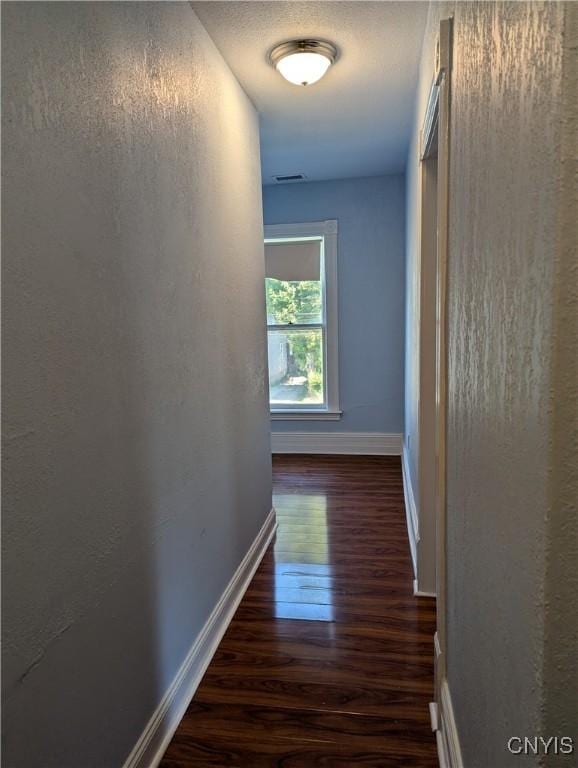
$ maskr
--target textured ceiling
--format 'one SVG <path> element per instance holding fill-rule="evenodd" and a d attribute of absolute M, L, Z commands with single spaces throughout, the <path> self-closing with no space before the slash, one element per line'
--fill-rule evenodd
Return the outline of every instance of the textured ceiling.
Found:
<path fill-rule="evenodd" d="M 403 170 L 408 144 L 421 46 L 427 11 L 426 2 L 217 2 L 192 2 L 193 7 L 224 57 L 260 113 L 263 181 L 271 184 L 273 174 L 305 173 L 312 180 L 383 174 Z M 267 54 L 275 44 L 286 39 L 316 37 L 333 41 L 340 50 L 340 58 L 319 83 L 305 88 L 287 83 L 267 62 Z"/>

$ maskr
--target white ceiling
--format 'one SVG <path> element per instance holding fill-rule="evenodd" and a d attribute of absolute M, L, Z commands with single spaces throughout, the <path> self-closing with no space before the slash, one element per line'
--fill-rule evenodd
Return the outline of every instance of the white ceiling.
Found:
<path fill-rule="evenodd" d="M 404 169 L 410 131 L 421 46 L 427 11 L 427 2 L 367 2 L 283 1 L 271 2 L 192 2 L 193 7 L 224 57 L 260 113 L 263 181 L 271 184 L 273 174 L 305 173 L 311 180 L 378 175 Z M 316 37 L 328 40 L 338 45 L 340 57 L 322 80 L 309 87 L 295 86 L 285 81 L 268 63 L 267 54 L 274 45 L 287 39 Z"/>

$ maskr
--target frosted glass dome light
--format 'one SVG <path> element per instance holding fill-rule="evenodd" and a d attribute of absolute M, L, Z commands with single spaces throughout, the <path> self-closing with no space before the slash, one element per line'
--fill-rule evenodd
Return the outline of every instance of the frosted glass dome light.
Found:
<path fill-rule="evenodd" d="M 270 61 L 285 79 L 294 84 L 304 86 L 310 85 L 321 79 L 335 60 L 337 55 L 337 49 L 330 43 L 313 40 L 300 40 L 298 41 L 288 41 L 277 46 L 270 52 Z"/>

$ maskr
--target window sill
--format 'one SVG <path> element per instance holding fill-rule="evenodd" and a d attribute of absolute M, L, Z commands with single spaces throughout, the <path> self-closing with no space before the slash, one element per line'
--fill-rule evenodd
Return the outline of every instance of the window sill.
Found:
<path fill-rule="evenodd" d="M 311 421 L 315 420 L 324 421 L 336 421 L 340 420 L 343 412 L 341 410 L 327 411 L 317 411 L 311 410 L 305 411 L 291 410 L 289 411 L 271 411 L 270 416 L 271 420 Z"/>

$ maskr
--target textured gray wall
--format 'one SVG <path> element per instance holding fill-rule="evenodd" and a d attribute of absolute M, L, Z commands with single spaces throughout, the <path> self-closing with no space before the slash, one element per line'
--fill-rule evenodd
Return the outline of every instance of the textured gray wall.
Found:
<path fill-rule="evenodd" d="M 271 508 L 269 420 L 266 388 L 262 223 L 257 115 L 187 3 L 2 3 L 4 425 L 3 600 L 3 766 L 15 768 L 117 768 L 123 762 Z"/>
<path fill-rule="evenodd" d="M 552 381 L 550 410 L 552 423 L 550 447 L 552 462 L 549 484 L 549 502 L 547 519 L 545 605 L 545 646 L 543 666 L 544 694 L 542 708 L 542 728 L 544 732 L 574 734 L 576 742 L 578 673 L 578 406 L 578 100 L 578 3 L 565 4 L 562 74 L 562 126 L 557 145 L 561 163 L 556 241 L 551 374 Z M 545 763 L 553 766 L 578 765 L 578 753 L 563 760 L 553 755 Z"/>
<path fill-rule="evenodd" d="M 517 766 L 521 758 L 507 753 L 505 746 L 509 736 L 541 734 L 542 661 L 544 632 L 545 518 L 548 508 L 550 417 L 552 321 L 559 155 L 562 7 L 555 4 L 511 3 L 456 5 L 452 107 L 450 249 L 449 286 L 448 479 L 448 674 L 467 766 Z"/>
<path fill-rule="evenodd" d="M 420 135 L 431 83 L 433 64 L 433 53 L 431 49 L 431 31 L 436 25 L 432 18 L 434 14 L 430 7 L 418 78 L 413 129 L 410 139 L 406 170 L 406 197 L 405 242 L 406 264 L 405 289 L 406 294 L 405 309 L 405 358 L 404 381 L 404 446 L 407 456 L 409 473 L 416 502 L 419 509 L 418 463 L 419 459 L 419 416 L 418 412 L 419 390 L 419 357 L 418 336 L 419 332 L 418 303 L 418 286 L 416 272 L 418 268 L 420 241 L 419 232 L 420 198 L 419 175 L 419 157 Z"/>
<path fill-rule="evenodd" d="M 433 53 L 439 18 L 454 14 L 454 58 L 452 91 L 449 270 L 448 495 L 448 677 L 466 767 L 495 768 L 518 765 L 521 759 L 506 752 L 506 740 L 512 735 L 577 735 L 565 729 L 576 716 L 570 700 L 575 693 L 575 632 L 576 494 L 576 174 L 576 78 L 564 81 L 568 99 L 563 100 L 563 69 L 575 56 L 569 37 L 572 3 L 432 3 L 424 45 L 416 127 L 420 127 L 433 64 Z M 417 195 L 414 152 L 409 158 L 408 199 L 408 268 L 410 279 L 415 262 Z M 575 757 L 557 758 L 555 765 L 575 764 Z M 413 405 L 407 402 L 406 428 L 410 428 Z M 539 758 L 528 757 L 524 764 L 538 764 Z"/>

